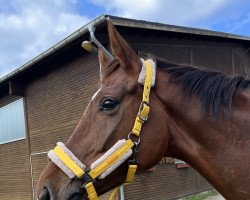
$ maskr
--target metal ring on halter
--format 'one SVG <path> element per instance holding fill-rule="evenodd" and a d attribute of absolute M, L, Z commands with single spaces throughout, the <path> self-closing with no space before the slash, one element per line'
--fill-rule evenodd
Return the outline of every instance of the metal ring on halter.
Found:
<path fill-rule="evenodd" d="M 132 132 L 131 131 L 128 135 L 128 139 L 129 139 L 134 142 L 135 145 L 137 146 L 140 142 L 140 136 L 138 136 L 134 135 L 134 133 Z M 133 141 L 131 138 L 131 135 L 132 133 L 133 135 L 137 137 L 137 141 Z"/>
<path fill-rule="evenodd" d="M 140 113 L 142 110 L 144 105 L 148 105 L 147 106 L 150 107 L 149 105 L 150 104 L 144 101 L 142 101 L 139 108 L 138 114 L 137 114 L 140 120 L 144 122 L 146 122 L 148 120 L 148 116 L 144 118 L 145 117 L 142 117 Z"/>

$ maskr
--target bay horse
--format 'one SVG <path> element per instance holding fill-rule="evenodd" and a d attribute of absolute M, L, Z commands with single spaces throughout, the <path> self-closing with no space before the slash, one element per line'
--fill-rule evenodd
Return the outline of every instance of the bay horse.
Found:
<path fill-rule="evenodd" d="M 250 198 L 250 80 L 240 77 L 231 77 L 222 73 L 203 68 L 166 63 L 163 59 L 156 59 L 157 64 L 155 84 L 151 89 L 150 98 L 150 111 L 147 122 L 143 125 L 139 141 L 135 142 L 137 147 L 138 172 L 149 169 L 155 165 L 165 156 L 177 158 L 185 161 L 195 169 L 213 185 L 227 200 L 246 200 Z M 90 170 L 91 164 L 99 158 L 119 140 L 128 138 L 141 103 L 141 99 L 144 88 L 137 81 L 142 67 L 142 63 L 138 56 L 121 36 L 110 21 L 108 21 L 108 30 L 113 58 L 108 58 L 100 49 L 99 53 L 100 71 L 100 88 L 93 96 L 82 116 L 78 125 L 64 147 Z M 49 162 L 40 177 L 37 186 L 38 200 L 67 200 L 88 199 L 88 195 L 83 185 L 87 181 L 80 178 L 69 178 L 65 172 L 53 162 Z M 124 183 L 128 169 L 128 162 L 125 161 L 105 178 L 96 180 L 93 184 L 97 194 L 100 195 Z"/>

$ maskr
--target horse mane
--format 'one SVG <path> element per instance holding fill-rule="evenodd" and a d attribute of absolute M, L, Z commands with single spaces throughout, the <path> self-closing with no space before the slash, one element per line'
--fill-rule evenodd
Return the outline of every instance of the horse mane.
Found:
<path fill-rule="evenodd" d="M 181 65 L 167 62 L 160 58 L 155 58 L 157 64 L 157 68 L 166 71 L 170 76 L 170 81 L 181 85 L 183 89 L 184 93 L 190 95 L 195 94 L 199 97 L 201 104 L 202 111 L 205 112 L 211 110 L 214 116 L 221 116 L 222 108 L 227 108 L 230 112 L 233 108 L 233 98 L 238 92 L 247 88 L 250 86 L 250 80 L 245 78 L 242 76 L 229 76 L 224 73 L 216 71 L 206 68 L 199 68 L 191 66 L 185 65 Z"/>

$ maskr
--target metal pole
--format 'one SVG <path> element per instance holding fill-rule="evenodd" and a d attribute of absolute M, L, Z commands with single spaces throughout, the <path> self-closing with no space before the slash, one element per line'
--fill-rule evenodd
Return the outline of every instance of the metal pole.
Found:
<path fill-rule="evenodd" d="M 93 25 L 90 25 L 88 28 L 88 29 L 90 33 L 90 37 L 93 42 L 100 48 L 102 49 L 106 56 L 107 56 L 112 59 L 113 58 L 112 54 L 108 52 L 105 48 L 96 38 L 94 34 L 95 28 Z"/>
<path fill-rule="evenodd" d="M 119 200 L 125 200 L 124 188 L 123 184 L 121 187 L 120 185 L 118 196 L 119 194 Z"/>

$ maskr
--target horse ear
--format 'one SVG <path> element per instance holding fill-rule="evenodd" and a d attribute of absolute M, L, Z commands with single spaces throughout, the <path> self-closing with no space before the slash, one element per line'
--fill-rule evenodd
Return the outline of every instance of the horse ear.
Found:
<path fill-rule="evenodd" d="M 140 71 L 140 60 L 136 53 L 135 53 L 125 40 L 119 33 L 116 29 L 111 21 L 112 20 L 108 20 L 108 30 L 111 48 L 112 53 L 115 57 L 119 59 L 122 66 L 123 67 L 127 70 L 131 71 L 132 70 L 136 72 Z"/>
<path fill-rule="evenodd" d="M 110 60 L 111 59 L 107 57 L 101 48 L 99 48 L 99 55 L 98 53 L 99 57 L 100 71 L 100 80 L 103 80 L 105 69 L 106 67 L 107 69 L 108 63 Z"/>

